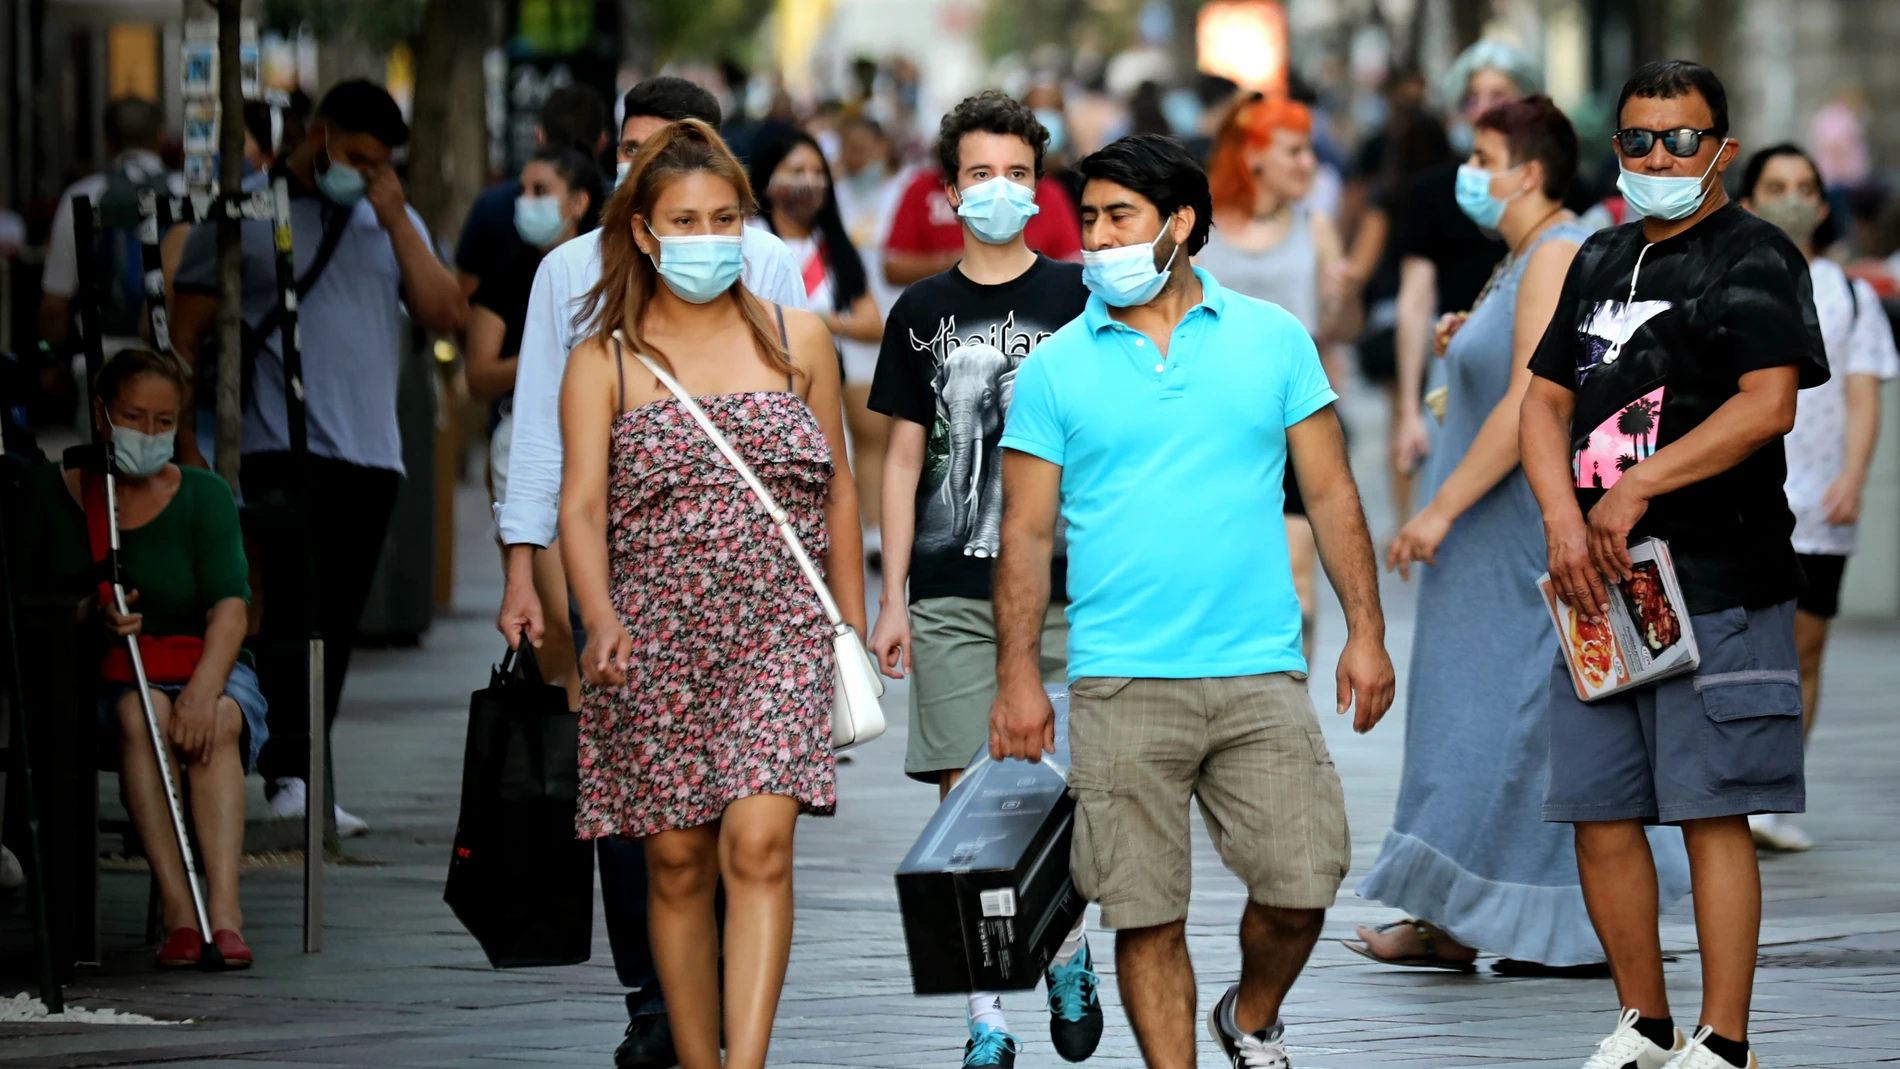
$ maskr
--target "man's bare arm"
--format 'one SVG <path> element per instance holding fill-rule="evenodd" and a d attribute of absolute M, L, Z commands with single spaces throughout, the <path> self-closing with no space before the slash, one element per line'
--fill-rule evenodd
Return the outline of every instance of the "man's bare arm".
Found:
<path fill-rule="evenodd" d="M 1356 485 L 1350 470 L 1343 434 L 1333 407 L 1329 405 L 1287 429 L 1287 444 L 1314 532 L 1320 559 L 1348 620 L 1348 641 L 1337 670 L 1337 710 L 1342 713 L 1356 705 L 1355 731 L 1370 731 L 1391 706 L 1396 688 L 1392 664 L 1384 647 L 1385 625 L 1379 597 L 1376 559 Z"/>
<path fill-rule="evenodd" d="M 1005 449 L 1003 456 L 1004 507 L 999 554 L 994 574 L 993 607 L 997 637 L 998 692 L 992 711 L 991 751 L 993 758 L 1014 757 L 1037 760 L 1042 752 L 1053 750 L 1053 713 L 1040 682 L 1040 654 L 1043 623 L 1050 599 L 1050 573 L 1060 501 L 1061 467 L 1031 454 Z"/>

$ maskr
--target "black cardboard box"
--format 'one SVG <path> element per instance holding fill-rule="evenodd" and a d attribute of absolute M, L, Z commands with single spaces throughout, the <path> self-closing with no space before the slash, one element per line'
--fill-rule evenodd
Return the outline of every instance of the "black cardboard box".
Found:
<path fill-rule="evenodd" d="M 1069 859 L 1074 807 L 1066 786 L 1068 706 L 1066 687 L 1049 687 L 1056 714 L 1056 752 L 1038 763 L 990 760 L 986 744 L 942 803 L 898 869 L 896 883 L 916 995 L 1034 989 L 1060 943 L 1086 907 L 1070 880 Z"/>

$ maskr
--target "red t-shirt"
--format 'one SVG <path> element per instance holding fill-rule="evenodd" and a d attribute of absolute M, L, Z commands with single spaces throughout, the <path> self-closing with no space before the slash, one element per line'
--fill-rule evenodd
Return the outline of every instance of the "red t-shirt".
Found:
<path fill-rule="evenodd" d="M 897 206 L 885 247 L 889 251 L 903 253 L 937 253 L 961 251 L 963 247 L 963 226 L 945 194 L 940 172 L 933 168 L 920 169 L 904 190 Z M 1054 259 L 1078 261 L 1081 251 L 1080 219 L 1066 191 L 1055 178 L 1046 176 L 1038 183 L 1035 199 L 1040 211 L 1028 221 L 1024 237 L 1029 248 Z"/>

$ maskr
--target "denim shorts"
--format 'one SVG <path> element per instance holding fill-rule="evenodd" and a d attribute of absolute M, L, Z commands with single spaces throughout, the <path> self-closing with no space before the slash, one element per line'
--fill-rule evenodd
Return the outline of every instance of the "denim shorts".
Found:
<path fill-rule="evenodd" d="M 223 694 L 233 699 L 240 708 L 243 724 L 240 737 L 240 752 L 246 773 L 253 769 L 258 754 L 269 737 L 266 716 L 268 705 L 260 689 L 257 675 L 249 665 L 240 661 L 234 664 L 227 679 Z M 135 690 L 135 685 L 110 685 L 99 706 L 99 720 L 102 737 L 116 738 L 120 725 L 116 710 L 121 697 Z M 103 771 L 117 771 L 119 754 L 117 746 L 101 747 L 99 760 Z M 174 698 L 184 689 L 184 684 L 152 684 L 151 688 Z"/>
<path fill-rule="evenodd" d="M 1713 817 L 1804 811 L 1805 801 L 1802 695 L 1793 632 L 1795 601 L 1758 609 L 1733 608 L 1690 618 L 1701 660 L 1697 671 L 1587 703 L 1578 698 L 1560 653 L 1550 681 L 1549 778 L 1543 814 L 1546 821 L 1571 823 L 1636 819 L 1660 825 Z"/>

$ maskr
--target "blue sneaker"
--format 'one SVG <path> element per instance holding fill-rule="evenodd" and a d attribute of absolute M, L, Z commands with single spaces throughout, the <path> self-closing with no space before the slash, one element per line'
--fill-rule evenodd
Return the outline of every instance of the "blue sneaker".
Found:
<path fill-rule="evenodd" d="M 1067 964 L 1051 964 L 1045 975 L 1048 990 L 1051 1042 L 1060 1056 L 1068 1062 L 1080 1062 L 1091 1056 L 1098 1046 L 1104 1028 L 1104 1016 L 1098 994 L 1099 978 L 1092 968 L 1092 959 L 1088 947 L 1086 943 Z"/>
<path fill-rule="evenodd" d="M 1013 1069 L 1015 1057 L 1020 1050 L 1020 1045 L 1014 1036 L 1009 1033 L 985 1024 L 971 1023 L 970 1028 L 970 1038 L 967 1043 L 963 1065 L 966 1069 Z"/>

